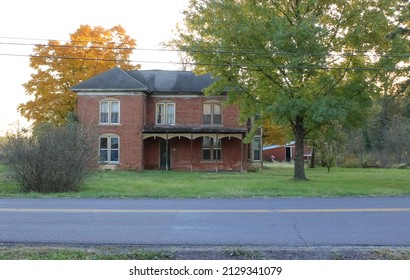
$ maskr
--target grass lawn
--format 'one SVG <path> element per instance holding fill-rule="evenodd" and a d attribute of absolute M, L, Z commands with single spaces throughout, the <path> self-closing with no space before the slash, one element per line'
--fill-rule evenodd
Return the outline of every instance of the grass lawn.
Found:
<path fill-rule="evenodd" d="M 123 248 L 119 246 L 118 247 L 106 245 L 107 246 L 97 246 L 88 248 L 76 247 L 65 247 L 35 246 L 25 245 L 5 246 L 0 244 L 0 261 L 3 260 L 165 260 L 172 259 L 172 254 L 168 252 L 139 249 L 129 249 L 126 247 Z"/>
<path fill-rule="evenodd" d="M 20 194 L 18 185 L 11 179 L 4 166 L 0 166 L 0 197 L 74 197 L 83 198 L 87 197 L 128 198 L 233 198 L 256 197 L 310 197 L 375 196 L 397 196 L 410 195 L 410 169 L 362 169 L 332 168 L 329 174 L 325 168 L 305 169 L 309 181 L 305 182 L 292 181 L 293 171 L 293 166 L 288 164 L 268 163 L 263 169 L 257 172 L 239 173 L 231 173 L 221 172 L 217 173 L 199 172 L 165 171 L 107 171 L 97 172 L 88 179 L 80 192 L 72 193 L 42 195 L 38 194 Z"/>
<path fill-rule="evenodd" d="M 116 246 L 110 245 L 88 246 L 77 247 L 73 246 L 68 247 L 21 245 L 5 246 L 0 244 L 0 260 L 113 260 L 211 260 L 410 260 L 410 249 L 405 247 L 396 247 L 392 248 L 384 247 L 305 247 L 289 248 L 270 246 L 257 246 L 253 247 L 247 246 L 240 247 L 234 246 L 212 246 L 190 247 L 161 246 L 152 248 L 143 248 L 139 246 Z"/>

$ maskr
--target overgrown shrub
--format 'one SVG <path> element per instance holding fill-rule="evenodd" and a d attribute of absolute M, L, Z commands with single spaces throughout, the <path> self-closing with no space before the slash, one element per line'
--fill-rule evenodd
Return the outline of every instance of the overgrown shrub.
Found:
<path fill-rule="evenodd" d="M 361 168 L 362 166 L 361 160 L 355 155 L 351 154 L 348 154 L 341 160 L 340 165 L 341 167 L 350 168 Z"/>
<path fill-rule="evenodd" d="M 20 185 L 23 192 L 36 192 L 45 193 L 78 191 L 83 181 L 86 177 L 96 166 L 97 161 L 95 147 L 96 139 L 93 133 L 88 130 L 81 127 L 75 123 L 69 123 L 68 125 L 57 127 L 47 124 L 37 127 L 31 135 L 26 132 L 20 131 L 12 135 L 8 135 L 5 142 L 2 146 L 3 155 L 6 162 L 10 167 L 15 178 Z"/>

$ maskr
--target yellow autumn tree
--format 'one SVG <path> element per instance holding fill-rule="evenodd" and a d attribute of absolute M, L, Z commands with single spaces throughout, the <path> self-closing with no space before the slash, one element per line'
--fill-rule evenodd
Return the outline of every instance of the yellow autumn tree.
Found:
<path fill-rule="evenodd" d="M 114 67 L 119 67 L 125 70 L 139 69 L 141 65 L 134 65 L 128 61 L 136 45 L 135 39 L 131 38 L 120 25 L 108 29 L 98 26 L 81 25 L 74 33 L 70 35 L 70 40 L 64 43 L 54 40 L 49 40 L 47 44 L 36 45 L 30 59 L 30 67 L 34 70 L 29 81 L 23 85 L 28 95 L 34 98 L 24 104 L 20 104 L 18 108 L 21 115 L 37 124 L 47 122 L 58 125 L 65 123 L 70 112 L 74 111 L 76 104 L 76 95 L 69 90 L 73 85 Z"/>
<path fill-rule="evenodd" d="M 265 119 L 263 123 L 263 129 L 264 133 L 263 138 L 263 144 L 266 145 L 274 145 L 272 144 L 282 145 L 286 144 L 291 138 L 292 129 L 288 126 L 283 126 L 275 124 L 269 119 Z"/>

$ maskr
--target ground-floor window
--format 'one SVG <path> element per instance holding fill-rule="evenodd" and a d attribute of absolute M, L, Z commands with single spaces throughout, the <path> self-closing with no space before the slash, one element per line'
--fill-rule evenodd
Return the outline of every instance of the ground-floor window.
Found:
<path fill-rule="evenodd" d="M 205 161 L 209 161 L 222 160 L 221 153 L 222 155 L 221 140 L 217 140 L 211 137 L 203 137 L 202 154 L 202 159 Z"/>
<path fill-rule="evenodd" d="M 119 137 L 115 135 L 104 135 L 100 136 L 99 154 L 100 162 L 102 163 L 115 164 L 119 163 L 119 153 L 120 149 L 119 144 Z"/>
<path fill-rule="evenodd" d="M 253 153 L 252 156 L 253 156 L 251 160 L 256 161 L 260 161 L 261 159 L 262 142 L 260 137 L 254 137 L 252 145 L 252 149 Z"/>

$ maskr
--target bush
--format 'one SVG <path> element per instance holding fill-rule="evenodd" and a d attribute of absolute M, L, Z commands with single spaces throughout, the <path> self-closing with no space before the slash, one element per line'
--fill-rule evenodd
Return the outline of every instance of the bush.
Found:
<path fill-rule="evenodd" d="M 48 124 L 37 127 L 34 131 L 33 135 L 20 131 L 13 135 L 8 135 L 6 140 L 2 148 L 5 161 L 10 166 L 15 178 L 20 185 L 23 192 L 36 192 L 45 193 L 78 191 L 83 181 L 86 177 L 96 166 L 97 161 L 96 156 L 95 145 L 96 141 L 93 133 L 85 129 L 80 127 L 75 122 L 62 127 L 56 127 Z"/>
<path fill-rule="evenodd" d="M 341 167 L 350 168 L 360 168 L 362 167 L 362 163 L 360 159 L 353 155 L 349 154 L 350 155 L 345 156 L 342 160 L 340 164 Z"/>
<path fill-rule="evenodd" d="M 393 166 L 393 168 L 400 169 L 410 169 L 410 163 L 400 163 L 402 164 L 397 164 Z"/>

